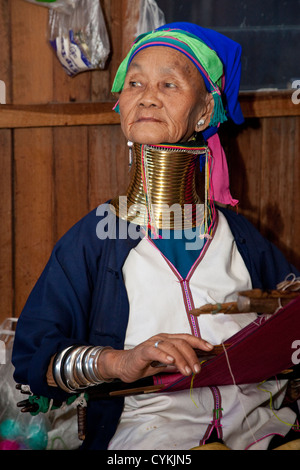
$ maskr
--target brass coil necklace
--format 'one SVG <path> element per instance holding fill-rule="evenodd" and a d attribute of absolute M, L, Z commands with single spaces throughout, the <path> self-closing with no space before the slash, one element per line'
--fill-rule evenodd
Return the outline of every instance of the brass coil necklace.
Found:
<path fill-rule="evenodd" d="M 202 223 L 211 213 L 211 204 L 208 212 L 206 207 L 209 197 L 208 193 L 209 185 L 205 184 L 205 195 L 202 201 L 197 192 L 195 179 L 197 164 L 199 164 L 199 156 L 204 156 L 206 168 L 209 163 L 209 153 L 207 147 L 203 145 L 196 146 L 194 142 L 188 144 L 178 145 L 163 144 L 159 145 L 149 145 L 133 144 L 132 176 L 125 196 L 114 198 L 111 202 L 118 216 L 124 220 L 156 230 L 163 229 L 180 229 L 196 227 Z M 207 167 L 205 181 L 209 181 L 208 169 Z"/>

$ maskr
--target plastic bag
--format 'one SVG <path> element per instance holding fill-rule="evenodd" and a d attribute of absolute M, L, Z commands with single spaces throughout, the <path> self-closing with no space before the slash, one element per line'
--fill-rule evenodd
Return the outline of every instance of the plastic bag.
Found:
<path fill-rule="evenodd" d="M 14 336 L 14 324 L 18 319 L 8 318 L 0 326 L 0 437 L 0 450 L 77 450 L 82 443 L 78 437 L 77 414 L 77 402 L 75 401 L 70 405 L 64 404 L 59 408 L 52 410 L 50 406 L 47 412 L 35 414 L 28 412 L 23 413 L 17 404 L 28 398 L 31 393 L 28 386 L 22 386 L 22 392 L 16 388 L 16 384 L 13 377 L 14 369 L 11 358 Z"/>
<path fill-rule="evenodd" d="M 164 14 L 162 10 L 158 6 L 155 0 L 141 0 L 140 7 L 140 12 L 136 35 L 137 36 L 139 35 L 155 29 L 165 24 L 166 23 Z"/>
<path fill-rule="evenodd" d="M 76 5 L 71 14 L 66 14 L 58 9 L 49 9 L 49 40 L 55 52 L 57 57 L 68 75 L 73 76 L 81 72 L 93 69 L 103 69 L 110 52 L 110 45 L 102 11 L 99 0 L 80 0 Z"/>
<path fill-rule="evenodd" d="M 45 413 L 41 413 L 34 415 L 28 412 L 24 414 L 17 405 L 29 396 L 16 389 L 16 384 L 13 378 L 13 373 L 14 369 L 10 359 L 11 353 L 10 348 L 7 352 L 7 360 L 6 364 L 0 366 L 0 450 L 57 450 L 55 449 L 70 450 L 77 449 L 81 443 L 78 438 L 77 429 L 77 410 L 73 407 L 63 407 L 54 411 L 50 410 Z"/>
<path fill-rule="evenodd" d="M 35 4 L 35 5 L 44 6 L 51 9 L 55 9 L 59 11 L 70 15 L 76 6 L 79 0 L 26 0 L 27 2 Z"/>
<path fill-rule="evenodd" d="M 33 417 L 29 414 L 25 415 L 21 413 L 16 404 L 20 399 L 20 394 L 16 389 L 13 374 L 14 369 L 11 361 L 11 357 L 14 335 L 14 330 L 13 325 L 17 320 L 8 317 L 0 327 L 1 354 L 0 367 L 0 450 L 21 450 L 25 449 L 36 450 L 41 450 L 46 449 L 48 442 L 48 422 L 46 416 L 38 417 Z"/>

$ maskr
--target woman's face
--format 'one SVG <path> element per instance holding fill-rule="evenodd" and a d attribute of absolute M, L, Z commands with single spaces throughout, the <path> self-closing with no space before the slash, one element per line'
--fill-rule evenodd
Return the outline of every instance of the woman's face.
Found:
<path fill-rule="evenodd" d="M 127 139 L 131 141 L 143 144 L 173 143 L 181 141 L 187 141 L 195 131 L 198 120 L 202 118 L 207 111 L 207 97 L 211 96 L 206 91 L 204 82 L 199 72 L 190 60 L 178 51 L 168 47 L 152 46 L 141 51 L 133 58 L 126 76 L 124 86 L 119 99 L 119 105 L 122 129 Z"/>

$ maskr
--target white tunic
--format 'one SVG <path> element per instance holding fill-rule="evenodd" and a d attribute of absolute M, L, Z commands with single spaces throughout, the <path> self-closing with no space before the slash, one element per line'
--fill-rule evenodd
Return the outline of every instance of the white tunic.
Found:
<path fill-rule="evenodd" d="M 222 303 L 236 300 L 236 292 L 251 289 L 251 279 L 237 248 L 224 215 L 219 212 L 218 225 L 212 240 L 207 244 L 184 281 L 181 276 L 149 239 L 144 238 L 130 253 L 123 267 L 124 278 L 130 305 L 130 312 L 125 341 L 125 348 L 131 348 L 158 333 L 191 333 L 215 344 L 220 344 L 256 318 L 256 314 L 228 315 L 221 314 L 192 317 L 187 312 L 194 307 L 199 307 L 207 303 Z M 116 432 L 109 445 L 109 449 L 188 450 L 204 442 L 215 428 L 228 447 L 235 449 L 265 449 L 274 433 L 285 435 L 295 420 L 295 414 L 289 409 L 277 411 L 276 416 L 269 405 L 270 397 L 269 390 L 279 403 L 283 400 L 285 382 L 254 384 L 239 386 L 204 387 L 172 393 L 155 393 L 126 397 L 124 409 Z"/>

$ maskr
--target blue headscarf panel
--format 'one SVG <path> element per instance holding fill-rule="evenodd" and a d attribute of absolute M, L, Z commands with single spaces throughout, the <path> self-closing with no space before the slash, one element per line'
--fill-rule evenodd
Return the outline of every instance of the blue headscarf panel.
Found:
<path fill-rule="evenodd" d="M 240 45 L 234 41 L 220 33 L 208 28 L 204 28 L 192 23 L 184 22 L 174 22 L 162 26 L 156 29 L 156 31 L 167 29 L 180 29 L 196 36 L 216 52 L 224 67 L 224 86 L 222 92 L 223 100 L 227 115 L 236 124 L 242 124 L 244 120 L 241 108 L 238 99 L 241 74 L 241 55 L 242 49 Z M 203 132 L 203 136 L 206 140 L 218 131 L 218 127 L 210 127 Z"/>

